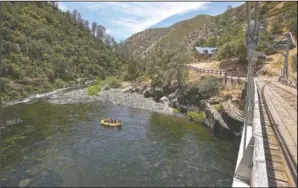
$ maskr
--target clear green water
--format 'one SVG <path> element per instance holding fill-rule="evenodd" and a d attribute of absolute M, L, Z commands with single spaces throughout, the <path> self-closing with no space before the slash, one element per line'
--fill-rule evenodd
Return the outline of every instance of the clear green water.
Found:
<path fill-rule="evenodd" d="M 73 104 L 63 105 L 39 102 L 31 104 L 22 104 L 4 108 L 3 117 L 9 119 L 13 117 L 13 112 L 19 114 L 23 122 L 19 124 L 10 126 L 2 132 L 1 141 L 1 186 L 17 186 L 21 185 L 32 186 L 115 186 L 121 187 L 128 186 L 231 186 L 238 151 L 233 140 L 225 140 L 215 137 L 209 129 L 177 117 L 168 116 L 132 108 L 100 104 Z M 123 124 L 121 129 L 104 127 L 98 124 L 103 117 L 116 117 L 122 120 Z"/>

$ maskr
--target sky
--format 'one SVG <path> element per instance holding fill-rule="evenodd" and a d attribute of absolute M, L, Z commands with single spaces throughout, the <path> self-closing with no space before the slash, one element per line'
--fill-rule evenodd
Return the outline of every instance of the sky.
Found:
<path fill-rule="evenodd" d="M 94 22 L 105 27 L 108 34 L 114 37 L 117 42 L 122 41 L 134 34 L 149 28 L 157 28 L 170 26 L 180 21 L 192 18 L 201 14 L 206 14 L 214 16 L 222 13 L 227 9 L 228 5 L 235 7 L 245 3 L 243 2 L 59 2 L 58 5 L 59 9 L 63 11 L 72 11 L 77 8 L 84 20 L 88 20 L 90 25 Z"/>

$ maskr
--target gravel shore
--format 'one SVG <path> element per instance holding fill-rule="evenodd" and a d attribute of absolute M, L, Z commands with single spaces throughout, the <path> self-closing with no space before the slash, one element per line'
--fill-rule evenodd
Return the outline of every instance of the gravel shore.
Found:
<path fill-rule="evenodd" d="M 144 98 L 142 94 L 132 93 L 123 93 L 121 89 L 117 89 L 103 90 L 99 92 L 97 96 L 88 96 L 88 88 L 82 88 L 84 89 L 79 89 L 63 93 L 54 94 L 46 100 L 51 103 L 64 104 L 85 103 L 89 103 L 98 101 L 103 102 L 107 102 L 111 103 L 115 105 L 121 105 L 128 106 L 161 113 L 168 114 L 172 114 L 172 108 L 168 107 L 168 105 L 161 102 L 157 103 L 151 98 Z"/>

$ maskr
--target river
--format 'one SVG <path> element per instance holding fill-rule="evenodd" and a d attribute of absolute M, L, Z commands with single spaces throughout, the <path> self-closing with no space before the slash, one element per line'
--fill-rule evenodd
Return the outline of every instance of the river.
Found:
<path fill-rule="evenodd" d="M 18 104 L 4 108 L 2 117 L 7 120 L 19 117 L 23 122 L 8 126 L 2 131 L 1 142 L 1 186 L 38 186 L 42 187 L 63 186 L 116 186 L 120 187 L 133 186 L 218 186 L 222 187 L 231 186 L 237 157 L 238 149 L 233 139 L 223 139 L 213 135 L 210 129 L 181 118 L 130 107 L 94 102 L 90 104 L 54 104 L 40 101 L 29 104 Z M 116 117 L 122 120 L 122 129 L 103 127 L 98 123 L 105 117 Z"/>

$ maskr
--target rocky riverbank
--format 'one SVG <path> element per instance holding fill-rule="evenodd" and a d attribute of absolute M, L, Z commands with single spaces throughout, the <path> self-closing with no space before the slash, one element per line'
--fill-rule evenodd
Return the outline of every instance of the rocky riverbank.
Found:
<path fill-rule="evenodd" d="M 218 111 L 214 108 L 214 104 L 218 104 L 224 100 L 217 97 L 206 96 L 206 88 L 211 86 L 205 84 L 203 89 L 196 86 L 187 85 L 182 88 L 175 83 L 162 87 L 154 87 L 150 84 L 140 83 L 138 84 L 132 84 L 123 89 L 103 89 L 94 96 L 88 96 L 88 87 L 82 88 L 77 88 L 70 90 L 64 90 L 60 92 L 56 91 L 46 95 L 45 98 L 39 98 L 39 100 L 44 100 L 51 103 L 62 104 L 88 103 L 99 102 L 107 102 L 116 105 L 120 105 L 143 109 L 160 113 L 176 115 L 182 117 L 187 117 L 190 119 L 209 126 L 214 130 L 219 126 L 232 132 L 239 132 L 242 122 L 236 119 L 236 124 L 233 120 L 233 127 L 228 126 L 226 121 L 230 114 L 223 114 L 224 110 Z M 204 115 L 206 119 L 201 119 L 202 115 Z M 226 115 L 224 117 L 225 121 L 222 119 L 222 115 Z M 236 118 L 232 118 L 232 120 Z"/>
<path fill-rule="evenodd" d="M 115 105 L 121 105 L 133 107 L 156 112 L 168 114 L 172 114 L 172 108 L 170 108 L 166 102 L 156 102 L 149 98 L 144 98 L 142 94 L 134 93 L 127 93 L 120 89 L 115 89 L 103 90 L 98 93 L 97 96 L 88 96 L 88 88 L 80 89 L 54 95 L 47 99 L 48 102 L 53 103 L 62 104 L 85 103 L 89 103 L 98 101 L 103 102 L 107 102 L 111 103 Z"/>
<path fill-rule="evenodd" d="M 176 84 L 170 84 L 166 86 L 160 87 L 154 87 L 149 84 L 140 83 L 129 86 L 123 90 L 123 92 L 133 94 L 137 93 L 142 95 L 146 98 L 151 98 L 157 102 L 161 102 L 164 104 L 168 104 L 170 108 L 175 108 L 176 114 L 180 114 L 181 116 L 185 116 L 193 120 L 211 127 L 213 131 L 218 132 L 222 132 L 223 129 L 229 132 L 237 135 L 240 132 L 243 122 L 241 118 L 235 118 L 235 114 L 240 114 L 240 110 L 236 106 L 230 102 L 229 104 L 229 108 L 226 108 L 226 105 L 222 105 L 233 99 L 234 96 L 216 97 L 216 93 L 221 89 L 221 85 L 220 81 L 216 78 L 208 78 L 202 81 L 203 83 L 198 85 L 194 85 L 188 84 L 180 87 Z M 232 123 L 231 125 L 227 124 L 227 120 Z M 202 120 L 202 112 L 205 117 Z M 229 110 L 233 106 L 233 111 Z M 198 118 L 193 118 L 194 115 Z M 217 92 L 213 91 L 217 90 Z"/>

